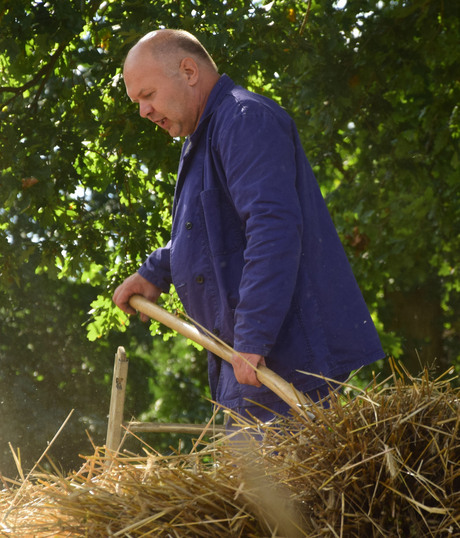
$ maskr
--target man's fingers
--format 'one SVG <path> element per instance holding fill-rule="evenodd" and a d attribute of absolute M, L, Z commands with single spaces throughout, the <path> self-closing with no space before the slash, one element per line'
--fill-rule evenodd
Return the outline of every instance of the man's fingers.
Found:
<path fill-rule="evenodd" d="M 140 313 L 140 318 L 142 322 L 148 322 L 150 320 L 149 316 L 146 315 L 142 313 Z"/>
<path fill-rule="evenodd" d="M 131 315 L 133 315 L 137 314 L 137 311 L 129 305 L 129 302 L 125 302 L 120 305 L 118 305 L 122 310 Z"/>
<path fill-rule="evenodd" d="M 233 356 L 233 364 L 235 376 L 239 383 L 251 385 L 258 387 L 262 387 L 262 384 L 257 377 L 256 372 L 252 366 L 256 367 L 260 364 L 266 365 L 265 364 L 264 356 L 243 353 Z M 249 361 L 249 365 L 247 361 Z"/>
<path fill-rule="evenodd" d="M 125 299 L 120 296 L 120 294 L 116 295 L 115 293 L 112 299 L 115 304 L 122 310 L 127 313 L 133 315 L 137 313 L 137 312 L 134 308 L 130 306 L 129 301 L 129 297 Z"/>
<path fill-rule="evenodd" d="M 130 298 L 134 295 L 138 294 L 143 296 L 153 302 L 156 302 L 161 293 L 161 289 L 148 281 L 138 273 L 135 273 L 127 278 L 122 284 L 118 286 L 114 293 L 112 298 L 115 304 L 123 311 L 131 315 L 137 314 L 137 310 L 132 307 L 129 303 Z M 149 317 L 141 314 L 140 318 L 143 322 L 148 321 Z"/>

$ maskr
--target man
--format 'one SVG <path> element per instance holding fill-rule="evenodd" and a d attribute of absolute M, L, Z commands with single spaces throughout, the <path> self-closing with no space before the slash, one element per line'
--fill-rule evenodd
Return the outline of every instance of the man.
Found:
<path fill-rule="evenodd" d="M 134 314 L 128 299 L 135 293 L 154 301 L 173 284 L 189 316 L 213 332 L 239 352 L 232 365 L 212 355 L 207 358 L 212 399 L 242 414 L 248 411 L 265 421 L 272 414 L 254 402 L 277 413 L 287 414 L 289 407 L 259 382 L 252 366 L 265 364 L 296 387 L 316 399 L 327 394 L 327 383 L 316 374 L 337 380 L 345 378 L 350 371 L 384 357 L 376 331 L 303 150 L 293 121 L 284 110 L 271 100 L 238 87 L 225 75 L 219 75 L 216 65 L 196 38 L 182 30 L 159 30 L 146 35 L 130 50 L 124 65 L 124 79 L 128 96 L 139 105 L 140 114 L 167 131 L 173 137 L 186 137 L 179 165 L 174 201 L 171 239 L 168 245 L 153 252 L 137 272 L 122 283 L 115 292 L 113 300 L 125 312 Z"/>

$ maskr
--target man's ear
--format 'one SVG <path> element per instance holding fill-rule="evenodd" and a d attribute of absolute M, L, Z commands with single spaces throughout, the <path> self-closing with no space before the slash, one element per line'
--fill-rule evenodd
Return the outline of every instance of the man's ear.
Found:
<path fill-rule="evenodd" d="M 192 86 L 196 84 L 198 80 L 199 73 L 199 69 L 197 64 L 194 59 L 190 57 L 185 57 L 187 58 L 183 58 L 180 64 L 180 72 L 185 75 L 189 85 Z"/>

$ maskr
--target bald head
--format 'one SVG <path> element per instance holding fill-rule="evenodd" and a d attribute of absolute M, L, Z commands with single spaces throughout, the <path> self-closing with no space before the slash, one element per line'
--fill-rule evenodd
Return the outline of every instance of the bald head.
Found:
<path fill-rule="evenodd" d="M 125 61 L 125 65 L 134 56 L 144 53 L 150 53 L 155 59 L 164 63 L 167 68 L 174 69 L 183 58 L 188 56 L 194 59 L 201 68 L 208 69 L 217 73 L 217 66 L 207 51 L 197 38 L 188 32 L 181 30 L 162 29 L 150 32 L 141 38 L 132 48 L 129 52 Z"/>
<path fill-rule="evenodd" d="M 150 120 L 169 132 L 170 136 L 187 136 L 195 130 L 205 107 L 209 95 L 219 78 L 216 66 L 206 50 L 196 38 L 187 32 L 179 30 L 159 30 L 147 34 L 134 45 L 127 55 L 123 69 L 123 75 L 127 92 L 132 101 L 139 104 L 140 115 Z"/>

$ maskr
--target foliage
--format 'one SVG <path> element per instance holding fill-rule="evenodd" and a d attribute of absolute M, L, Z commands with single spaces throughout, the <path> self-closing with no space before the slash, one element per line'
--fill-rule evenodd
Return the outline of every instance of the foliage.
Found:
<path fill-rule="evenodd" d="M 46 393 L 62 395 L 63 408 L 51 422 L 56 430 L 73 401 L 68 388 L 75 368 L 74 386 L 88 398 L 84 414 L 89 413 L 94 387 L 107 392 L 115 343 L 122 342 L 135 359 L 130 376 L 139 388 L 129 395 L 128 407 L 152 416 L 152 399 L 164 400 L 155 412 L 158 419 L 173 417 L 176 376 L 186 383 L 185 390 L 204 395 L 205 365 L 195 369 L 179 343 L 155 341 L 161 361 L 152 358 L 149 333 L 115 309 L 109 300 L 116 286 L 137 268 L 152 249 L 164 244 L 169 235 L 175 175 L 181 144 L 142 119 L 126 96 L 120 72 L 124 56 L 136 39 L 154 27 L 180 27 L 198 35 L 219 66 L 237 82 L 275 98 L 293 115 L 360 285 L 375 318 L 387 352 L 405 357 L 412 371 L 419 367 L 412 349 L 418 348 L 425 363 L 437 358 L 442 365 L 459 362 L 459 262 L 460 212 L 458 201 L 460 69 L 458 40 L 459 20 L 457 3 L 434 0 L 349 0 L 345 2 L 286 0 L 267 2 L 243 0 L 170 0 L 163 2 L 78 0 L 0 0 L 0 203 L 1 383 L 9 388 L 10 397 L 30 410 L 37 385 L 46 386 Z M 179 403 L 188 417 L 193 417 L 195 397 Z M 39 355 L 26 347 L 47 335 Z M 91 377 L 81 366 L 92 360 Z M 201 403 L 196 410 L 195 419 L 205 416 Z M 72 357 L 64 336 L 72 337 Z M 52 408 L 42 407 L 43 423 Z M 8 413 L 25 415 L 16 406 Z M 58 357 L 67 359 L 54 368 Z M 183 380 L 193 378 L 193 388 Z M 92 343 L 85 342 L 85 330 Z"/>

